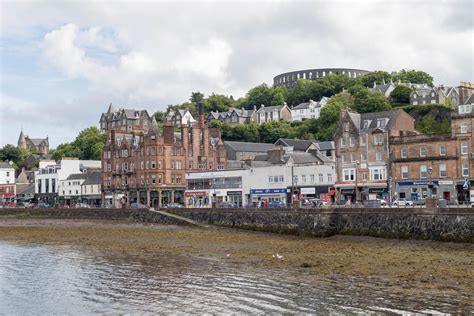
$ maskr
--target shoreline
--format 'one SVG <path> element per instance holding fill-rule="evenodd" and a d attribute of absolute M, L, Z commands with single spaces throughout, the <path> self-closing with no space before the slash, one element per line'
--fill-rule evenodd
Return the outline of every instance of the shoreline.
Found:
<path fill-rule="evenodd" d="M 397 283 L 430 284 L 434 286 L 462 287 L 474 293 L 474 244 L 410 240 L 385 239 L 381 238 L 339 235 L 323 238 L 302 237 L 216 227 L 207 229 L 185 226 L 146 224 L 122 220 L 92 220 L 0 217 L 0 241 L 23 243 L 62 245 L 70 245 L 88 248 L 114 249 L 131 252 L 161 252 L 213 258 L 219 260 L 261 268 L 279 268 L 310 271 L 324 275 L 334 274 L 367 278 L 376 278 L 389 279 Z M 275 258 L 277 253 L 284 258 Z"/>

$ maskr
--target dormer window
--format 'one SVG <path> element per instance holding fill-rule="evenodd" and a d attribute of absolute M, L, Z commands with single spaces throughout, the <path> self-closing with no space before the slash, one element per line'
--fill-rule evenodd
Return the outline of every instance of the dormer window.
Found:
<path fill-rule="evenodd" d="M 344 124 L 344 131 L 347 131 L 345 132 L 349 131 L 349 128 L 350 126 L 348 122 L 347 122 L 345 123 Z"/>
<path fill-rule="evenodd" d="M 366 119 L 363 123 L 363 129 L 368 129 L 369 125 L 369 121 L 367 120 Z"/>
<path fill-rule="evenodd" d="M 386 119 L 385 118 L 383 119 L 378 119 L 377 122 L 377 127 L 384 128 L 386 123 Z"/>
<path fill-rule="evenodd" d="M 417 94 L 415 92 L 413 95 L 413 98 L 417 98 Z"/>

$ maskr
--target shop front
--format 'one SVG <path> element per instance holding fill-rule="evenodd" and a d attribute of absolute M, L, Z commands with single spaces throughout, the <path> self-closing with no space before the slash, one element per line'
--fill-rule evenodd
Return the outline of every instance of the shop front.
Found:
<path fill-rule="evenodd" d="M 56 193 L 48 193 L 44 194 L 36 194 L 35 197 L 36 201 L 38 204 L 43 205 L 45 204 L 49 206 L 53 206 L 58 202 L 58 198 Z"/>
<path fill-rule="evenodd" d="M 186 206 L 190 208 L 200 208 L 209 207 L 210 205 L 210 200 L 207 191 L 186 191 L 184 194 L 186 202 Z"/>
<path fill-rule="evenodd" d="M 243 201 L 242 192 L 241 190 L 237 190 L 233 191 L 234 190 L 230 190 L 228 191 L 227 192 L 227 201 L 236 207 L 243 207 Z"/>
<path fill-rule="evenodd" d="M 284 203 L 286 206 L 289 202 L 288 196 L 291 190 L 286 188 L 279 188 L 275 189 L 250 189 L 250 197 L 252 206 L 256 207 L 262 205 L 262 202 L 270 203 L 274 202 L 279 202 Z"/>
<path fill-rule="evenodd" d="M 463 187 L 464 182 L 460 183 L 456 183 L 451 180 L 421 180 L 419 181 L 398 181 L 395 185 L 395 189 L 394 198 L 405 198 L 414 201 L 423 200 L 430 196 L 440 199 L 445 199 L 449 203 L 453 203 L 457 200 L 462 201 L 469 199 L 469 189 L 465 190 Z"/>

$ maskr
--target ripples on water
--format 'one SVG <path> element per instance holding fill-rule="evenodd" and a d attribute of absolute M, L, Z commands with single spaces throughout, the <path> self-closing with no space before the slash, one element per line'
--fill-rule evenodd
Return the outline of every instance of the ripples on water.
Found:
<path fill-rule="evenodd" d="M 406 310 L 431 312 L 442 311 L 456 311 L 451 297 L 443 297 L 435 299 L 428 295 L 425 300 L 406 298 L 382 288 L 361 289 L 350 280 L 322 279 L 314 275 L 292 275 L 287 271 L 279 270 L 245 269 L 242 264 L 237 265 L 228 262 L 181 256 L 161 256 L 154 254 L 135 256 L 117 251 L 80 250 L 64 246 L 50 246 L 40 245 L 30 246 L 0 243 L 0 314 L 79 314 L 84 315 L 94 313 L 106 314 L 129 313 L 225 313 L 244 314 L 267 313 L 358 313 L 362 311 L 402 312 Z"/>

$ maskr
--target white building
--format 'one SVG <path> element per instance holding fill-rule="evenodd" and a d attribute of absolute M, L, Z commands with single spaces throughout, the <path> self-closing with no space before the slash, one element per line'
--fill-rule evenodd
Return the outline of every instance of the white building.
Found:
<path fill-rule="evenodd" d="M 89 172 L 87 177 L 81 186 L 81 198 L 82 202 L 88 204 L 88 205 L 97 207 L 101 206 L 101 191 L 102 175 L 100 170 Z"/>
<path fill-rule="evenodd" d="M 335 166 L 332 160 L 317 152 L 311 153 L 299 152 L 285 153 L 281 146 L 274 149 L 269 150 L 267 154 L 255 156 L 253 160 L 249 160 L 245 162 L 232 162 L 227 170 L 186 173 L 187 187 L 185 194 L 185 198 L 187 206 L 202 207 L 210 207 L 214 199 L 216 205 L 223 204 L 231 204 L 237 207 L 246 206 L 252 204 L 256 205 L 264 201 L 271 203 L 278 203 L 289 204 L 293 198 L 298 199 L 320 197 L 328 193 L 335 182 Z"/>
<path fill-rule="evenodd" d="M 176 109 L 178 110 L 173 110 L 168 113 L 166 117 L 167 122 L 168 121 L 172 121 L 175 127 L 181 127 L 181 125 L 188 125 L 192 124 L 196 121 L 189 110 Z"/>
<path fill-rule="evenodd" d="M 38 202 L 42 202 L 53 205 L 58 201 L 58 194 L 63 197 L 62 191 L 69 192 L 69 188 L 64 187 L 65 183 L 63 182 L 72 174 L 82 173 L 90 169 L 100 169 L 101 165 L 101 161 L 89 160 L 62 159 L 59 164 L 54 161 L 40 161 L 39 170 L 35 172 L 35 192 Z M 79 184 L 79 192 L 81 190 Z"/>
<path fill-rule="evenodd" d="M 329 99 L 327 97 L 323 97 L 318 103 L 310 99 L 309 102 L 302 103 L 296 106 L 291 109 L 292 121 L 300 121 L 304 119 L 315 119 L 319 118 L 321 109 L 324 107 Z"/>
<path fill-rule="evenodd" d="M 0 162 L 0 207 L 11 206 L 15 204 L 16 191 L 15 176 L 15 169 L 8 163 Z"/>

